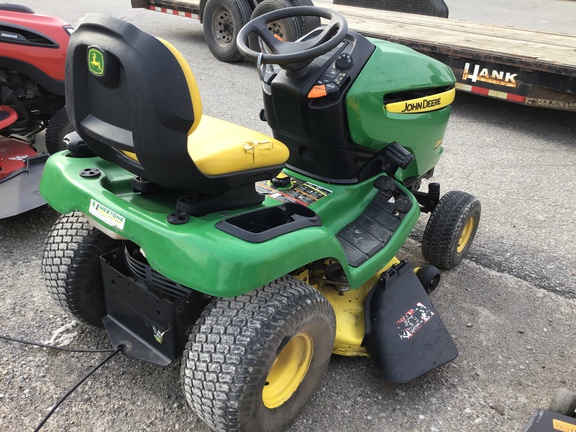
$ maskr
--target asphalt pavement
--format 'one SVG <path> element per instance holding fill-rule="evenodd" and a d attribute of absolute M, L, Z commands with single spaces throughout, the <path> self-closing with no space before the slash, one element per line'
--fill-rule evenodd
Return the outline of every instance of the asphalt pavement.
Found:
<path fill-rule="evenodd" d="M 576 165 L 576 113 L 531 108 L 465 94 L 458 94 L 444 144 L 446 149 L 434 176 L 444 191 L 459 189 L 472 193 L 482 201 L 482 221 L 469 257 L 457 269 L 443 272 L 441 285 L 432 299 L 461 352 L 457 360 L 404 386 L 387 383 L 369 359 L 333 357 L 321 389 L 289 431 L 519 431 L 535 408 L 547 406 L 554 389 L 561 386 L 576 389 L 574 333 L 576 329 L 576 278 L 574 173 Z M 141 431 L 208 430 L 187 407 L 180 390 L 178 365 L 162 368 L 121 357 L 113 360 L 70 397 L 46 424 L 45 431 Z M 251 63 L 223 64 L 212 57 L 204 42 L 201 24 L 195 20 L 130 8 L 130 0 L 50 0 L 21 0 L 39 13 L 58 16 L 74 24 L 87 12 L 100 12 L 120 17 L 174 44 L 191 65 L 200 89 L 205 113 L 269 133 L 269 129 L 257 116 L 262 106 L 257 72 Z M 43 240 L 58 214 L 46 207 L 0 221 L 0 334 L 42 341 L 53 341 L 88 348 L 107 347 L 106 333 L 77 325 L 52 303 L 45 291 L 40 271 Z M 0 431 L 32 431 L 56 400 L 103 356 L 97 355 L 58 353 L 0 341 Z M 483 8 L 468 0 L 454 0 L 450 17 L 576 34 L 576 0 L 527 0 L 482 2 Z M 421 264 L 419 241 L 425 222 L 424 217 L 401 254 Z"/>

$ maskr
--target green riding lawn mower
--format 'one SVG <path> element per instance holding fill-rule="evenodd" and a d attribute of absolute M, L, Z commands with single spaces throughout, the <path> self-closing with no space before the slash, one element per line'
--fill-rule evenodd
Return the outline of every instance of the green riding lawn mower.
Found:
<path fill-rule="evenodd" d="M 273 131 L 273 137 L 203 115 L 200 96 L 190 68 L 175 48 L 119 19 L 96 14 L 87 14 L 71 37 L 66 66 L 66 106 L 75 131 L 66 138 L 68 149 L 49 157 L 41 183 L 41 194 L 61 214 L 44 245 L 43 271 L 49 293 L 66 311 L 85 324 L 105 327 L 113 345 L 128 356 L 165 366 L 180 358 L 183 393 L 194 412 L 214 430 L 279 431 L 291 423 L 317 390 L 332 354 L 371 357 L 388 380 L 403 384 L 457 357 L 457 350 L 429 297 L 439 282 L 439 268 L 453 268 L 468 252 L 480 220 L 480 202 L 468 193 L 451 191 L 441 197 L 438 183 L 430 183 L 426 192 L 419 191 L 422 180 L 430 177 L 443 151 L 443 140 L 455 91 L 455 78 L 447 66 L 405 47 L 348 31 L 344 18 L 326 8 L 297 7 L 273 11 L 249 22 L 238 34 L 238 49 L 258 66 L 265 108 L 260 115 Z M 267 22 L 303 16 L 319 17 L 327 23 L 294 42 L 284 42 L 269 30 Z M 408 261 L 395 258 L 423 212 L 431 213 L 423 235 L 423 255 L 431 264 L 416 268 Z"/>

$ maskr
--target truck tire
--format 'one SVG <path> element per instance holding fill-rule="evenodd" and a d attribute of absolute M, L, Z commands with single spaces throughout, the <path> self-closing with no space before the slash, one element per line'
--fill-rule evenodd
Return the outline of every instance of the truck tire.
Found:
<path fill-rule="evenodd" d="M 45 243 L 42 264 L 42 270 L 48 294 L 72 317 L 85 324 L 97 327 L 103 327 L 102 319 L 106 314 L 105 298 L 100 263 L 100 255 L 115 249 L 119 242 L 112 239 L 90 225 L 85 217 L 79 212 L 74 212 L 59 217 L 49 233 Z"/>
<path fill-rule="evenodd" d="M 208 0 L 204 9 L 203 18 L 204 34 L 208 48 L 211 52 L 218 60 L 229 63 L 239 61 L 244 58 L 237 48 L 236 43 L 237 34 L 242 27 L 250 20 L 251 8 L 247 0 Z"/>
<path fill-rule="evenodd" d="M 477 230 L 480 219 L 481 209 L 480 201 L 468 193 L 460 191 L 450 191 L 441 198 L 429 219 L 424 232 L 422 243 L 422 252 L 425 259 L 430 263 L 440 268 L 451 269 L 461 262 L 466 255 L 471 245 Z"/>
<path fill-rule="evenodd" d="M 47 151 L 51 155 L 62 150 L 66 150 L 66 146 L 64 142 L 64 137 L 68 134 L 74 131 L 74 129 L 67 115 L 65 106 L 56 112 L 50 121 L 46 130 L 45 139 L 45 143 Z"/>
<path fill-rule="evenodd" d="M 303 35 L 302 21 L 297 17 L 293 17 L 274 21 L 268 23 L 268 30 L 279 37 L 284 41 L 294 41 Z M 265 0 L 258 4 L 252 13 L 250 19 L 253 19 L 269 12 L 295 6 L 288 0 Z M 251 34 L 249 42 L 249 47 L 256 51 L 260 51 L 258 40 L 258 36 Z"/>
<path fill-rule="evenodd" d="M 300 37 L 308 33 L 321 25 L 321 21 L 319 17 L 307 17 L 304 16 L 296 18 L 300 20 L 302 27 L 302 33 L 297 37 Z M 290 4 L 290 6 L 314 6 L 313 0 L 287 0 Z M 254 8 L 263 1 L 253 0 Z"/>
<path fill-rule="evenodd" d="M 259 289 L 237 297 L 213 299 L 205 309 L 192 330 L 183 356 L 181 373 L 185 397 L 194 412 L 212 429 L 222 431 L 279 431 L 287 427 L 307 404 L 320 384 L 331 356 L 335 333 L 335 316 L 331 304 L 314 288 L 290 276 L 285 276 Z"/>
<path fill-rule="evenodd" d="M 301 20 L 302 26 L 302 33 L 299 37 L 303 36 L 321 25 L 320 17 L 302 16 L 304 17 L 297 17 Z M 312 0 L 288 0 L 292 6 L 314 6 Z"/>

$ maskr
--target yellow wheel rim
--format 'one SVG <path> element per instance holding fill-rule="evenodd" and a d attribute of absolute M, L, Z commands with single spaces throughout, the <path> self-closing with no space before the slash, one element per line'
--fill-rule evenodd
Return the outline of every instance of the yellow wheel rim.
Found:
<path fill-rule="evenodd" d="M 290 340 L 277 357 L 268 374 L 262 394 L 262 399 L 265 406 L 270 409 L 279 407 L 291 397 L 300 385 L 307 373 L 312 359 L 314 345 L 312 337 L 307 333 L 299 333 Z"/>
<path fill-rule="evenodd" d="M 466 224 L 459 239 L 457 249 L 457 253 L 461 253 L 465 248 L 468 244 L 472 235 L 475 223 L 475 218 L 471 217 Z"/>

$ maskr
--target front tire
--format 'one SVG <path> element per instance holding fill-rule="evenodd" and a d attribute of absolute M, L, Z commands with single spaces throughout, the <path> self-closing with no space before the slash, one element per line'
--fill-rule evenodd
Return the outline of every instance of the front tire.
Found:
<path fill-rule="evenodd" d="M 468 193 L 460 191 L 450 191 L 441 198 L 429 219 L 424 232 L 422 243 L 422 252 L 425 259 L 435 266 L 446 269 L 451 269 L 461 262 L 468 252 L 476 233 L 480 221 L 481 209 L 480 201 Z"/>
<path fill-rule="evenodd" d="M 250 20 L 251 8 L 247 0 L 211 0 L 206 3 L 203 15 L 204 34 L 208 48 L 217 59 L 224 62 L 238 62 L 244 58 L 237 48 L 236 41 L 239 30 Z"/>
<path fill-rule="evenodd" d="M 193 328 L 183 356 L 182 371 L 183 390 L 188 403 L 197 415 L 213 429 L 225 431 L 278 431 L 287 427 L 310 400 L 320 384 L 331 356 L 335 334 L 335 316 L 331 305 L 318 291 L 301 281 L 289 276 L 285 276 L 259 289 L 237 297 L 213 299 Z"/>
<path fill-rule="evenodd" d="M 74 212 L 59 217 L 53 226 L 45 242 L 42 263 L 42 270 L 48 294 L 72 317 L 85 324 L 97 327 L 103 327 L 102 319 L 106 314 L 106 310 L 100 262 L 99 256 L 114 249 L 118 246 L 118 242 L 112 239 L 90 225 L 85 217 L 79 212 Z"/>

